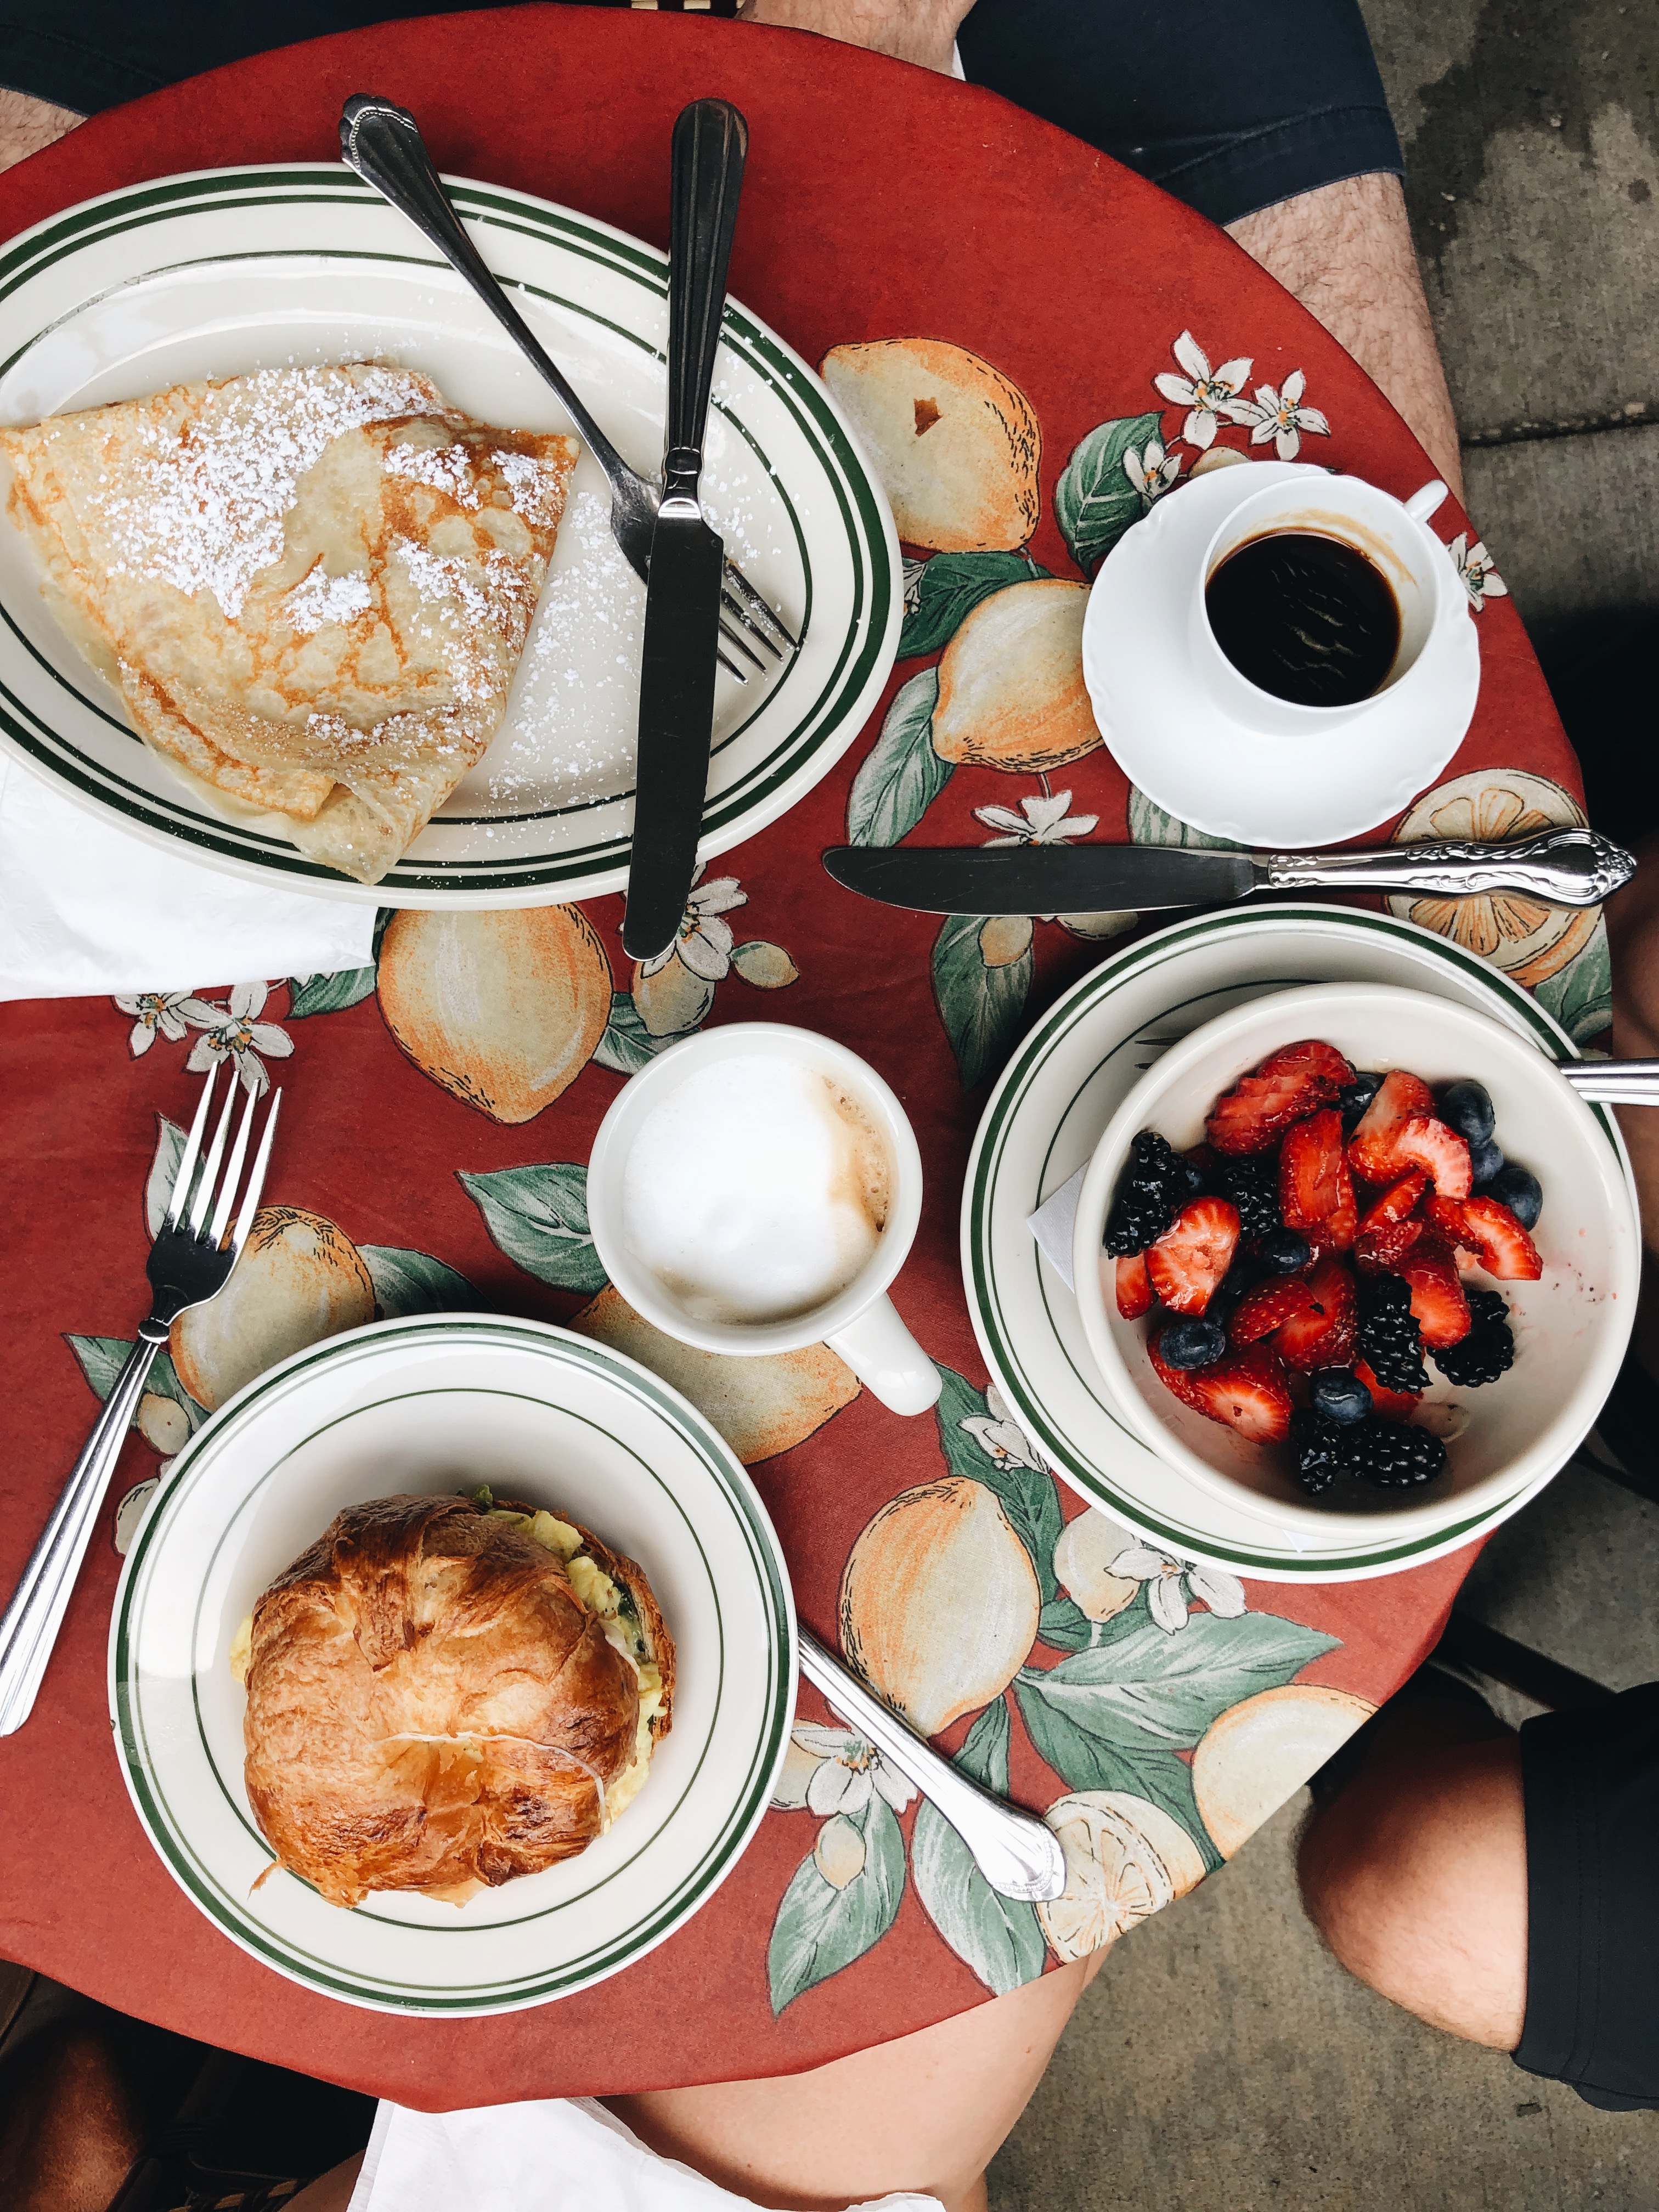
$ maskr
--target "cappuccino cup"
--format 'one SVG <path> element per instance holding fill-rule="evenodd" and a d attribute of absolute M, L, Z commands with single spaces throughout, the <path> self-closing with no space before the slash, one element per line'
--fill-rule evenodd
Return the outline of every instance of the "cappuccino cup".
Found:
<path fill-rule="evenodd" d="M 671 1046 L 632 1077 L 608 1111 L 594 1140 L 587 1180 L 589 1224 L 596 1250 L 616 1289 L 647 1320 L 670 1336 L 709 1352 L 739 1357 L 790 1352 L 823 1340 L 892 1411 L 920 1414 L 938 1400 L 941 1377 L 884 1295 L 908 1253 L 921 1214 L 921 1164 L 914 1132 L 893 1091 L 858 1056 L 817 1033 L 781 1024 L 727 1025 Z"/>

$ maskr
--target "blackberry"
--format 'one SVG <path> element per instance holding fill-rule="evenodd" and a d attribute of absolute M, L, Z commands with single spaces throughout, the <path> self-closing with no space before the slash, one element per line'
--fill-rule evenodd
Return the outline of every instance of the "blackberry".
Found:
<path fill-rule="evenodd" d="M 1513 1364 L 1514 1346 L 1505 1301 L 1498 1292 L 1472 1288 L 1466 1291 L 1473 1323 L 1468 1334 L 1455 1345 L 1432 1353 L 1435 1364 L 1445 1380 L 1460 1389 L 1477 1387 L 1498 1379 Z"/>
<path fill-rule="evenodd" d="M 1221 1358 L 1226 1350 L 1226 1335 L 1222 1327 L 1207 1315 L 1201 1316 L 1184 1316 L 1169 1322 L 1157 1340 L 1159 1355 L 1169 1366 L 1182 1370 L 1203 1367 Z"/>
<path fill-rule="evenodd" d="M 1340 1425 L 1347 1426 L 1370 1418 L 1373 1403 L 1369 1390 L 1352 1369 L 1337 1366 L 1316 1370 L 1310 1380 L 1310 1395 L 1315 1411 Z"/>
<path fill-rule="evenodd" d="M 1340 1088 L 1338 1094 L 1345 1134 L 1351 1134 L 1384 1079 L 1379 1073 L 1360 1071 L 1357 1073 L 1354 1082 Z"/>
<path fill-rule="evenodd" d="M 1539 1179 L 1525 1168 L 1510 1163 L 1503 1167 L 1486 1188 L 1485 1194 L 1507 1207 L 1528 1232 L 1535 1226 L 1541 1211 L 1542 1192 Z"/>
<path fill-rule="evenodd" d="M 1188 1170 L 1164 1139 L 1149 1129 L 1136 1134 L 1106 1227 L 1103 1247 L 1114 1258 L 1140 1254 L 1170 1227 L 1188 1195 Z"/>
<path fill-rule="evenodd" d="M 1224 1194 L 1239 1212 L 1241 1237 L 1250 1238 L 1267 1236 L 1282 1227 L 1276 1158 L 1246 1156 L 1224 1159 L 1220 1171 Z"/>
<path fill-rule="evenodd" d="M 1472 1146 L 1491 1139 L 1495 1126 L 1495 1112 L 1491 1097 L 1485 1086 L 1474 1080 L 1459 1080 L 1444 1088 L 1438 1098 L 1439 1116 L 1462 1136 Z"/>
<path fill-rule="evenodd" d="M 1329 1490 L 1343 1467 L 1344 1430 L 1318 1412 L 1299 1411 L 1292 1413 L 1290 1428 L 1291 1444 L 1296 1458 L 1298 1478 L 1305 1492 L 1316 1497 Z"/>
<path fill-rule="evenodd" d="M 1430 1481 L 1443 1471 L 1448 1455 L 1443 1440 L 1425 1428 L 1381 1420 L 1370 1420 L 1342 1432 L 1342 1465 L 1346 1469 L 1373 1486 L 1385 1488 L 1417 1486 Z"/>
<path fill-rule="evenodd" d="M 1358 1352 L 1384 1388 L 1401 1392 L 1420 1392 L 1428 1387 L 1429 1377 L 1423 1365 L 1420 1328 L 1411 1311 L 1411 1287 L 1399 1276 L 1384 1273 L 1361 1279 Z"/>
<path fill-rule="evenodd" d="M 1273 1273 L 1292 1274 L 1310 1264 L 1313 1257 L 1312 1247 L 1308 1239 L 1295 1231 L 1281 1227 L 1263 1238 L 1255 1256 L 1264 1269 Z"/>

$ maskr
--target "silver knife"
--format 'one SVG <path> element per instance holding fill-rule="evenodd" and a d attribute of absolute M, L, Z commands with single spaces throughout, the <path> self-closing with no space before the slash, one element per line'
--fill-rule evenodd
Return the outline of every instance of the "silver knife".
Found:
<path fill-rule="evenodd" d="M 667 397 L 662 499 L 656 515 L 647 573 L 633 831 L 623 943 L 630 957 L 647 959 L 672 943 L 684 911 L 696 863 L 709 766 L 724 556 L 723 541 L 702 517 L 698 497 L 702 444 L 747 143 L 747 123 L 732 103 L 711 99 L 695 101 L 679 113 L 672 134 Z"/>
<path fill-rule="evenodd" d="M 1221 904 L 1261 892 L 1396 890 L 1451 897 L 1509 890 L 1554 905 L 1594 907 L 1630 880 L 1637 867 L 1633 855 L 1589 829 L 1562 828 L 1510 844 L 1428 842 L 1339 853 L 1292 853 L 1106 844 L 955 848 L 841 846 L 825 852 L 823 865 L 836 882 L 873 900 L 922 911 L 969 915 L 1073 914 Z"/>

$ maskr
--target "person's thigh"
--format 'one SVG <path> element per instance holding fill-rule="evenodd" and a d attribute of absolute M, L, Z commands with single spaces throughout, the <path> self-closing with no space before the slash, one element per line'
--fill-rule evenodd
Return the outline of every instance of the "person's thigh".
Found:
<path fill-rule="evenodd" d="M 905 2190 L 936 2196 L 951 2212 L 974 2212 L 983 2205 L 982 2172 L 1028 2102 L 1081 1992 L 1106 1955 L 1103 1952 L 939 2024 L 804 2074 L 605 2100 L 611 2110 L 659 2154 L 680 2160 L 735 2194 L 784 2212 L 839 2212 L 849 2203 Z"/>

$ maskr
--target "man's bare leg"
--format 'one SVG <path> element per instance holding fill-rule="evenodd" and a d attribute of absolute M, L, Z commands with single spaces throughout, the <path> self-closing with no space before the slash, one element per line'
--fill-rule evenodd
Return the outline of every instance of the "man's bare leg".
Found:
<path fill-rule="evenodd" d="M 0 87 L 0 170 L 3 170 L 59 139 L 84 118 L 78 112 Z"/>
<path fill-rule="evenodd" d="M 742 0 L 738 13 L 742 21 L 811 32 L 951 75 L 956 33 L 972 6 L 972 0 Z"/>
<path fill-rule="evenodd" d="M 1439 473 L 1461 500 L 1464 489 L 1455 421 L 1413 248 L 1400 179 L 1380 172 L 1326 185 L 1258 211 L 1226 227 L 1231 236 L 1303 304 L 1370 374 L 1425 447 Z"/>

